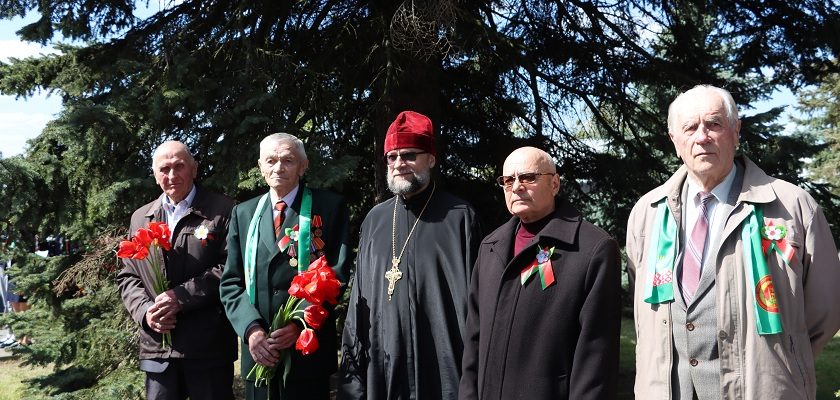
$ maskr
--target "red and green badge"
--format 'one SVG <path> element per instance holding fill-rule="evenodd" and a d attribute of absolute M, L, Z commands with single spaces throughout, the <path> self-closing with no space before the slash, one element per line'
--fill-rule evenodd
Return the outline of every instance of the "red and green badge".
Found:
<path fill-rule="evenodd" d="M 762 246 L 762 250 L 768 257 L 771 250 L 774 250 L 780 254 L 784 260 L 786 264 L 790 265 L 790 262 L 795 255 L 794 247 L 789 244 L 785 238 L 787 235 L 787 228 L 779 225 L 774 225 L 773 221 L 769 221 L 761 230 Z"/>
<path fill-rule="evenodd" d="M 299 240 L 299 231 L 300 227 L 297 223 L 293 228 L 286 228 L 283 236 L 278 243 L 280 250 L 287 253 L 290 259 L 289 263 L 291 267 L 297 267 L 298 263 L 297 256 L 298 250 L 296 245 Z M 317 258 L 325 254 L 323 250 L 325 243 L 321 237 L 323 233 L 321 216 L 317 215 L 313 215 L 311 219 L 311 225 L 313 229 L 311 231 L 311 243 L 310 250 Z"/>
<path fill-rule="evenodd" d="M 531 277 L 535 275 L 539 275 L 542 289 L 544 290 L 555 282 L 553 270 L 551 263 L 551 258 L 555 250 L 554 246 L 550 248 L 547 247 L 540 249 L 535 259 L 527 266 L 523 269 L 520 275 L 521 284 L 524 286 Z"/>

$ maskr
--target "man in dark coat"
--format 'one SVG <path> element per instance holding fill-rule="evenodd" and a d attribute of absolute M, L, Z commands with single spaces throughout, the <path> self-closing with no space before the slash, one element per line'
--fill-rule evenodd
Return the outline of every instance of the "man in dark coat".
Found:
<path fill-rule="evenodd" d="M 425 115 L 406 110 L 399 114 L 387 132 L 384 150 L 388 166 L 387 181 L 394 197 L 374 207 L 365 218 L 361 230 L 356 272 L 343 334 L 339 399 L 456 399 L 460 375 L 463 327 L 466 316 L 466 299 L 471 271 L 476 255 L 480 234 L 475 213 L 469 204 L 437 187 L 431 178 L 431 170 L 436 164 L 432 123 Z"/>
<path fill-rule="evenodd" d="M 310 262 L 323 255 L 340 280 L 346 283 L 348 263 L 349 212 L 342 197 L 327 191 L 309 188 L 299 181 L 308 167 L 304 144 L 297 138 L 284 132 L 267 136 L 260 144 L 259 168 L 269 187 L 269 192 L 234 207 L 228 239 L 229 254 L 220 286 L 221 295 L 228 317 L 237 333 L 242 338 L 241 371 L 244 379 L 256 363 L 267 367 L 278 366 L 277 376 L 266 386 L 256 387 L 253 378 L 246 379 L 246 398 L 284 400 L 329 400 L 329 376 L 337 370 L 337 337 L 334 311 L 328 305 L 329 317 L 315 333 L 320 347 L 313 353 L 305 356 L 294 348 L 302 327 L 295 321 L 271 332 L 270 327 L 272 319 L 289 298 L 288 288 L 299 267 L 306 268 L 308 264 L 298 251 L 296 243 L 283 248 L 278 245 L 288 233 L 287 228 L 294 228 L 306 213 L 304 205 L 310 203 L 311 237 Z M 284 366 L 279 364 L 281 350 L 291 351 L 291 367 L 287 379 L 282 383 Z M 250 251 L 255 252 L 253 267 L 247 266 Z M 252 223 L 256 225 L 253 234 L 248 231 Z M 304 234 L 299 226 L 299 235 Z"/>
<path fill-rule="evenodd" d="M 171 232 L 171 250 L 164 252 L 164 271 L 170 289 L 157 295 L 153 288 L 153 272 L 148 258 L 144 260 L 124 259 L 124 266 L 118 274 L 117 280 L 124 305 L 139 328 L 140 369 L 146 372 L 146 391 L 148 399 L 232 399 L 233 362 L 236 358 L 236 337 L 223 311 L 218 292 L 219 280 L 226 257 L 225 237 L 234 200 L 200 187 L 193 182 L 197 172 L 197 164 L 183 143 L 168 140 L 154 152 L 152 167 L 156 181 L 164 192 L 159 198 L 134 212 L 131 219 L 130 233 L 135 234 L 139 228 L 147 228 L 151 222 L 167 223 Z M 172 346 L 164 346 L 162 342 L 163 333 L 171 334 Z"/>
<path fill-rule="evenodd" d="M 503 175 L 497 181 L 503 187 L 507 206 L 513 217 L 482 241 L 471 284 L 460 394 L 459 399 L 505 400 L 514 399 L 614 399 L 618 369 L 620 316 L 620 273 L 618 244 L 607 233 L 582 219 L 578 211 L 558 196 L 560 179 L 553 161 L 547 153 L 536 148 L 524 147 L 514 151 L 505 161 Z"/>

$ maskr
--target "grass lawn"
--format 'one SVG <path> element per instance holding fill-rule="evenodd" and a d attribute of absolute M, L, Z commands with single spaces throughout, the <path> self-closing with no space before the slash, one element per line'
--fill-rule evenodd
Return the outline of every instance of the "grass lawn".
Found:
<path fill-rule="evenodd" d="M 14 357 L 0 359 L 0 400 L 18 400 L 24 398 L 23 390 L 26 386 L 23 380 L 45 375 L 51 371 L 51 368 L 33 366 L 21 367 L 21 359 Z"/>
<path fill-rule="evenodd" d="M 840 333 L 825 348 L 816 362 L 817 386 L 817 400 L 836 400 L 834 392 L 840 390 Z M 21 361 L 18 357 L 0 360 L 0 400 L 17 400 L 23 398 L 23 390 L 26 386 L 25 380 L 45 375 L 52 371 L 48 368 L 40 367 L 20 367 Z M 623 318 L 621 330 L 621 344 L 618 400 L 633 400 L 633 384 L 635 372 L 635 335 L 632 318 Z M 235 368 L 236 379 L 234 385 L 237 399 L 242 399 L 243 383 L 239 377 L 239 362 L 237 361 Z"/>

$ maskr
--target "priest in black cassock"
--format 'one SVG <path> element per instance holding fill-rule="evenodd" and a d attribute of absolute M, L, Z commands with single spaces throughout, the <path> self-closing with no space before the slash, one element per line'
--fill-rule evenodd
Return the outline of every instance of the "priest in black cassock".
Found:
<path fill-rule="evenodd" d="M 412 111 L 401 112 L 387 130 L 384 149 L 387 165 L 387 183 L 395 196 L 373 208 L 362 223 L 355 277 L 343 333 L 338 399 L 457 399 L 459 384 L 467 297 L 472 269 L 481 236 L 475 212 L 467 202 L 440 189 L 431 179 L 431 170 L 436 164 L 433 127 L 428 117 Z"/>

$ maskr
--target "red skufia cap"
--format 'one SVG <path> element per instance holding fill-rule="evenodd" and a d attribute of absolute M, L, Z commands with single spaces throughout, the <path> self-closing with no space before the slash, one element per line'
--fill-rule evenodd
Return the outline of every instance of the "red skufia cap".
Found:
<path fill-rule="evenodd" d="M 434 139 L 433 125 L 430 119 L 424 115 L 413 111 L 403 111 L 398 115 L 394 121 L 389 127 L 385 138 L 384 149 L 384 154 L 396 149 L 405 148 L 417 148 L 434 155 L 436 154 Z"/>

